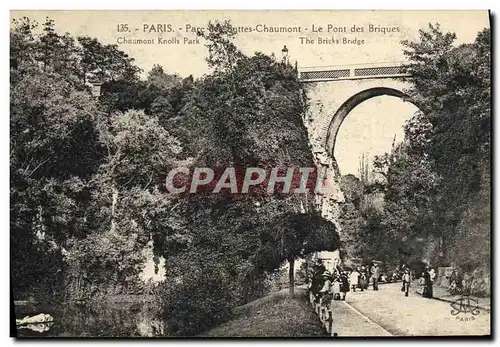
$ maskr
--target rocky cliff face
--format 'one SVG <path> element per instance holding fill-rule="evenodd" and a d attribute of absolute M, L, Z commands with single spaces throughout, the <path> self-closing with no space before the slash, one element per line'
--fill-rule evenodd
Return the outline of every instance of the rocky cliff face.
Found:
<path fill-rule="evenodd" d="M 325 117 L 312 117 L 311 113 L 323 109 L 318 106 L 309 110 L 304 117 L 304 123 L 308 131 L 309 145 L 313 154 L 316 167 L 320 170 L 326 170 L 325 177 L 324 187 L 327 188 L 325 193 L 320 193 L 316 195 L 316 203 L 318 208 L 324 217 L 333 222 L 340 228 L 338 221 L 340 214 L 340 209 L 339 204 L 345 201 L 344 196 L 340 187 L 340 173 L 337 162 L 333 156 L 328 153 L 322 133 L 324 129 L 324 122 L 319 121 Z"/>
<path fill-rule="evenodd" d="M 326 193 L 317 193 L 315 197 L 317 209 L 320 211 L 322 216 L 334 223 L 341 234 L 341 227 L 339 222 L 341 209 L 339 205 L 345 201 L 344 195 L 340 187 L 340 173 L 337 162 L 333 156 L 328 153 L 323 136 L 325 126 L 321 120 L 325 117 L 312 117 L 311 112 L 324 112 L 320 104 L 313 108 L 304 116 L 304 123 L 308 131 L 309 145 L 313 154 L 316 167 L 320 170 L 326 170 L 324 186 L 326 189 Z M 316 255 L 316 258 L 328 259 L 329 264 L 332 269 L 340 262 L 339 250 L 332 252 L 321 252 Z"/>

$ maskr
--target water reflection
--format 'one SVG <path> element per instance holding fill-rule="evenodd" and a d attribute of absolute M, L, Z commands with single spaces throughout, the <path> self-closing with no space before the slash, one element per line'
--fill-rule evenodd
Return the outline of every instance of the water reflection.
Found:
<path fill-rule="evenodd" d="M 27 329 L 35 332 L 42 333 L 50 330 L 53 325 L 53 322 L 48 322 L 46 323 L 32 323 L 24 325 L 18 326 L 18 330 Z"/>
<path fill-rule="evenodd" d="M 81 305 L 71 304 L 49 305 L 16 305 L 16 319 L 41 313 L 48 313 L 54 317 L 54 322 L 42 324 L 34 324 L 30 327 L 26 325 L 18 328 L 18 337 L 39 337 L 43 336 L 58 337 L 153 337 L 166 336 L 167 330 L 163 317 L 161 306 L 153 303 L 107 303 L 103 304 L 89 304 Z"/>

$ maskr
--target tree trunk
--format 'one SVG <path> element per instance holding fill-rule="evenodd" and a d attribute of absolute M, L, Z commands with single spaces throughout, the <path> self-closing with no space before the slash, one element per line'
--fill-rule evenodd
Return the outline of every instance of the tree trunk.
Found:
<path fill-rule="evenodd" d="M 114 232 L 116 229 L 116 207 L 118 200 L 118 195 L 119 193 L 117 188 L 113 184 L 112 191 L 112 197 L 111 216 L 111 232 Z"/>
<path fill-rule="evenodd" d="M 294 295 L 294 266 L 295 258 L 294 256 L 290 256 L 288 257 L 289 267 L 289 295 L 292 296 Z"/>

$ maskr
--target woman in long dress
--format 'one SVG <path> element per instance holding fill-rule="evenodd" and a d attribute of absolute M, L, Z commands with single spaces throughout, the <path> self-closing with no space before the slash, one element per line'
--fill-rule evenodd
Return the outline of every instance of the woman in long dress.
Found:
<path fill-rule="evenodd" d="M 339 275 L 340 289 L 340 300 L 345 300 L 346 294 L 350 289 L 349 286 L 349 279 L 348 275 L 346 271 L 341 271 Z"/>
<path fill-rule="evenodd" d="M 424 280 L 423 297 L 430 298 L 434 297 L 433 296 L 433 292 L 432 285 L 431 275 L 428 270 L 424 271 Z"/>
<path fill-rule="evenodd" d="M 368 288 L 368 278 L 366 269 L 363 267 L 362 266 L 358 283 L 358 287 L 363 291 L 363 290 Z"/>

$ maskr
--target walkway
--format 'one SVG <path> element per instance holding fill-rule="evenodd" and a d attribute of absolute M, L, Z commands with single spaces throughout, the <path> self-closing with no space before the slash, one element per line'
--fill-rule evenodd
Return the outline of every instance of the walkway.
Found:
<path fill-rule="evenodd" d="M 479 314 L 475 316 L 469 313 L 460 313 L 456 316 L 451 313 L 453 309 L 449 302 L 424 298 L 413 291 L 408 298 L 400 291 L 401 283 L 381 284 L 378 291 L 348 292 L 346 302 L 336 302 L 334 308 L 335 326 L 338 336 L 388 336 L 388 333 L 397 336 L 431 336 L 454 335 L 488 335 L 490 331 L 490 312 L 481 309 Z"/>

